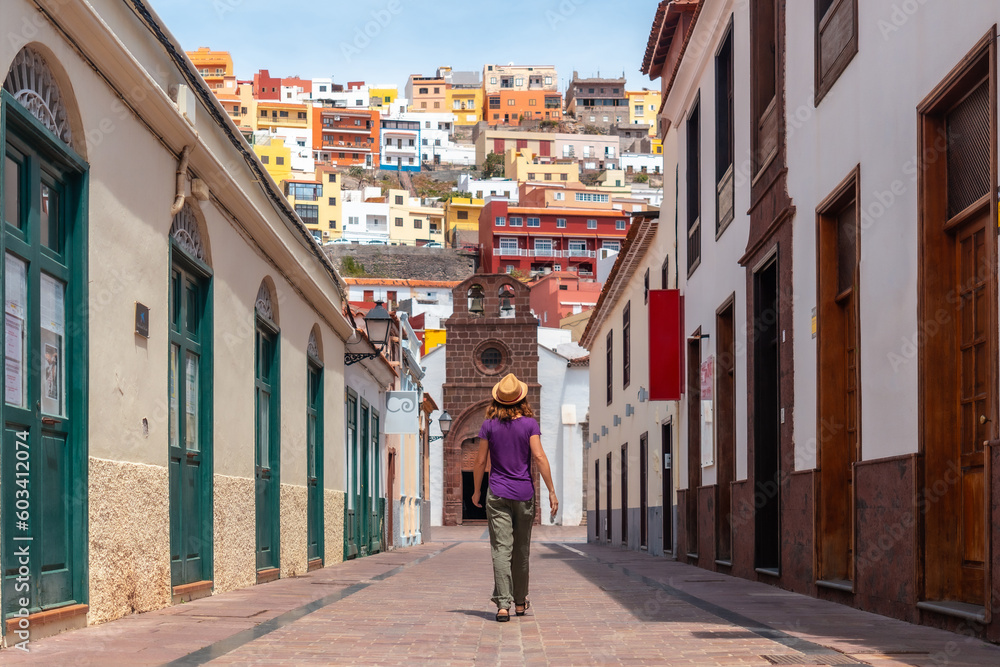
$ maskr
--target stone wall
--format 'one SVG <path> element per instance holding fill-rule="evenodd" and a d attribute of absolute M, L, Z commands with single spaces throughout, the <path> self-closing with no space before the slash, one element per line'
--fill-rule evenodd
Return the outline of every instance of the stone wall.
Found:
<path fill-rule="evenodd" d="M 171 602 L 169 524 L 169 492 L 168 469 L 163 467 L 89 458 L 89 608 L 88 623 L 95 624 L 110 621 L 133 613 L 148 611 L 168 606 Z"/>

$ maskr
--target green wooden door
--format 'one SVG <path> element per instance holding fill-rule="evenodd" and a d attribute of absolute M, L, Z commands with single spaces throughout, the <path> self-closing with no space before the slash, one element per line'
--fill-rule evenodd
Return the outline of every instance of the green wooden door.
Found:
<path fill-rule="evenodd" d="M 348 389 L 345 400 L 345 419 L 347 426 L 347 459 L 348 465 L 345 522 L 345 558 L 349 559 L 357 557 L 359 551 L 357 537 L 357 496 L 358 482 L 358 434 L 357 413 L 358 403 L 357 396 L 353 390 Z"/>
<path fill-rule="evenodd" d="M 307 413 L 307 472 L 308 560 L 323 559 L 323 534 L 324 530 L 323 509 L 323 368 L 313 361 L 308 362 Z"/>
<path fill-rule="evenodd" d="M 357 487 L 356 523 L 357 527 L 357 541 L 361 548 L 361 556 L 371 554 L 370 547 L 371 505 L 370 498 L 371 479 L 370 466 L 370 426 L 369 417 L 370 413 L 369 406 L 366 401 L 362 400 L 360 411 L 360 440 L 359 483 Z"/>
<path fill-rule="evenodd" d="M 380 438 L 380 417 L 378 412 L 373 410 L 371 416 L 371 457 L 370 461 L 372 482 L 371 489 L 370 511 L 371 515 L 369 542 L 369 548 L 372 553 L 381 551 L 384 520 L 384 514 L 383 505 L 380 501 L 380 478 L 381 458 L 379 442 Z"/>
<path fill-rule="evenodd" d="M 258 318 L 256 337 L 256 376 L 255 381 L 256 441 L 255 470 L 257 569 L 264 570 L 279 567 L 279 462 L 280 444 L 279 440 L 278 363 L 278 348 L 279 336 L 277 330 L 263 319 Z"/>
<path fill-rule="evenodd" d="M 212 477 L 209 453 L 211 395 L 208 389 L 211 370 L 207 342 L 210 338 L 207 324 L 208 280 L 180 255 L 181 250 L 173 249 L 175 255 L 171 275 L 169 353 L 169 458 L 171 585 L 176 586 L 211 579 L 212 512 L 210 488 Z"/>
<path fill-rule="evenodd" d="M 2 124 L 5 148 L 2 170 L 3 272 L 5 300 L 3 416 L 3 452 L 0 460 L 3 549 L 3 616 L 85 602 L 87 480 L 86 469 L 87 317 L 85 216 L 85 166 L 4 92 Z"/>

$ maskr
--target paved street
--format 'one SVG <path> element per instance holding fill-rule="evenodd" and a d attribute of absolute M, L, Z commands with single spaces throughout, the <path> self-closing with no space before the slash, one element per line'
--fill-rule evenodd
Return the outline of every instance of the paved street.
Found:
<path fill-rule="evenodd" d="M 503 625 L 495 622 L 489 597 L 492 581 L 485 527 L 435 528 L 434 543 L 350 562 L 319 571 L 33 642 L 31 654 L 6 649 L 0 656 L 3 664 L 116 665 L 198 664 L 257 665 L 333 664 L 354 665 L 398 665 L 420 663 L 440 665 L 598 664 L 667 665 L 871 664 L 876 665 L 1000 665 L 1000 648 L 941 631 L 899 622 L 826 602 L 637 553 L 585 544 L 583 528 L 539 528 L 532 554 L 532 611 Z"/>

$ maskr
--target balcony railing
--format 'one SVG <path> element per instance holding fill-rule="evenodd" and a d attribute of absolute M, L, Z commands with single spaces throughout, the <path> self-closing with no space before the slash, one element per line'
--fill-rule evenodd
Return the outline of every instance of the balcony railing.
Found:
<path fill-rule="evenodd" d="M 563 256 L 569 258 L 594 258 L 596 255 L 596 251 L 574 249 L 570 249 L 565 251 Z"/>
<path fill-rule="evenodd" d="M 528 250 L 530 258 L 531 257 L 561 258 L 563 256 L 562 251 L 553 249 L 536 249 Z"/>
<path fill-rule="evenodd" d="M 527 257 L 529 252 L 525 249 L 513 248 L 498 248 L 495 252 L 496 255 L 500 257 Z"/>

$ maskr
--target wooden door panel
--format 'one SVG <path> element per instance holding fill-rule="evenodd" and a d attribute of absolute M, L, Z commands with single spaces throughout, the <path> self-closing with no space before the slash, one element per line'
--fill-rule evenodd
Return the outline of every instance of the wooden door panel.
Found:
<path fill-rule="evenodd" d="M 982 509 L 984 493 L 984 472 L 981 467 L 977 469 L 970 469 L 962 474 L 962 496 L 963 500 L 962 523 L 962 535 L 963 557 L 965 565 L 982 566 L 985 560 L 986 546 L 985 524 Z"/>
<path fill-rule="evenodd" d="M 44 608 L 73 598 L 70 543 L 69 538 L 72 495 L 66 492 L 70 487 L 70 475 L 66 436 L 59 434 L 46 434 L 41 437 L 41 483 L 43 489 L 62 489 L 64 493 L 45 493 L 39 498 L 41 507 L 41 533 L 46 537 L 35 545 L 41 550 L 41 568 L 39 586 L 39 603 Z"/>

